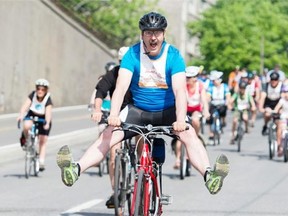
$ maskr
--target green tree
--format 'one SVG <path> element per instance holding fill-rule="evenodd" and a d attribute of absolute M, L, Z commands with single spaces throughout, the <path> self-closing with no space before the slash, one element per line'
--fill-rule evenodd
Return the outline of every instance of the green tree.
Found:
<path fill-rule="evenodd" d="M 129 0 L 54 0 L 55 3 L 65 8 L 68 13 L 76 18 L 98 38 L 105 43 L 108 47 L 116 49 L 124 45 L 130 45 L 138 41 L 139 41 L 139 34 L 138 21 L 144 13 L 156 10 L 155 5 L 157 5 L 158 0 L 139 0 L 135 1 Z"/>
<path fill-rule="evenodd" d="M 227 72 L 231 71 L 237 64 L 250 70 L 262 70 L 260 67 L 261 59 L 260 55 L 261 51 L 261 44 L 264 48 L 264 66 L 270 68 L 274 67 L 275 63 L 279 63 L 284 71 L 288 71 L 288 64 L 287 60 L 288 54 L 288 0 L 218 0 L 216 4 L 208 10 L 204 12 L 201 19 L 194 22 L 188 23 L 188 31 L 191 36 L 198 36 L 200 40 L 200 47 L 201 57 L 197 58 L 191 59 L 191 64 L 203 64 L 207 70 L 211 70 L 215 69 Z"/>

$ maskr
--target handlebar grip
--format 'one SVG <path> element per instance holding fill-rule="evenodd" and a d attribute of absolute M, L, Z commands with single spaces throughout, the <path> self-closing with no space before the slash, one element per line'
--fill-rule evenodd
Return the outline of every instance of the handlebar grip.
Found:
<path fill-rule="evenodd" d="M 22 128 L 20 127 L 21 121 L 22 120 L 18 120 L 17 125 L 18 129 Z"/>

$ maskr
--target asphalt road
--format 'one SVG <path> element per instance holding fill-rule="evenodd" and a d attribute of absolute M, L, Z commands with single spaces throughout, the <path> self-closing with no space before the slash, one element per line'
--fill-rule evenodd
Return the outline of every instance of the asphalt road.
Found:
<path fill-rule="evenodd" d="M 231 123 L 229 114 L 227 124 L 219 146 L 206 146 L 212 165 L 219 154 L 226 154 L 230 160 L 231 170 L 224 182 L 222 190 L 216 195 L 210 195 L 205 186 L 202 176 L 193 169 L 190 177 L 180 181 L 178 171 L 173 169 L 174 157 L 171 151 L 170 143 L 166 146 L 166 161 L 163 167 L 163 192 L 173 196 L 173 205 L 165 206 L 163 215 L 173 215 L 226 216 L 231 215 L 235 216 L 276 215 L 288 215 L 287 194 L 288 164 L 284 163 L 282 157 L 269 160 L 267 138 L 261 135 L 262 120 L 258 119 L 255 126 L 250 133 L 245 135 L 241 153 L 236 152 L 236 145 L 229 145 Z M 105 201 L 112 192 L 107 174 L 102 177 L 99 176 L 97 168 L 92 168 L 83 174 L 73 187 L 67 187 L 61 182 L 60 171 L 56 164 L 56 153 L 63 144 L 70 144 L 75 160 L 78 160 L 85 150 L 95 139 L 95 125 L 90 122 L 89 118 L 83 117 L 87 111 L 83 108 L 72 110 L 70 114 L 68 110 L 61 114 L 59 120 L 55 112 L 53 134 L 50 138 L 46 161 L 46 170 L 37 177 L 32 177 L 27 180 L 24 175 L 24 154 L 18 145 L 13 152 L 9 146 L 17 141 L 4 143 L 6 147 L 0 148 L 0 188 L 1 193 L 0 202 L 0 215 L 10 216 L 23 215 L 32 216 L 36 215 L 53 216 L 58 215 L 107 216 L 114 215 L 114 211 L 105 207 Z M 2 117 L 0 123 L 1 128 L 0 132 L 1 144 L 3 147 L 2 127 Z M 63 129 L 60 125 L 61 119 L 68 124 Z M 14 129 L 14 136 L 18 136 L 18 131 Z M 4 156 L 10 160 L 1 160 Z M 79 120 L 76 124 L 75 119 Z"/>

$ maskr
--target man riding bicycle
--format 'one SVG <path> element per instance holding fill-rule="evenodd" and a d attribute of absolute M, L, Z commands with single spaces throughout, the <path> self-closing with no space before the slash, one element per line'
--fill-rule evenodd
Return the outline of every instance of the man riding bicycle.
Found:
<path fill-rule="evenodd" d="M 116 88 L 112 97 L 111 109 L 108 121 L 109 125 L 95 142 L 89 147 L 81 158 L 78 163 L 74 163 L 68 146 L 64 146 L 59 150 L 57 158 L 57 163 L 61 170 L 62 180 L 65 185 L 72 186 L 78 178 L 80 174 L 90 167 L 100 162 L 112 146 L 121 141 L 135 135 L 134 132 L 112 131 L 121 125 L 121 121 L 142 125 L 152 124 L 153 125 L 173 125 L 175 132 L 185 146 L 191 163 L 201 174 L 204 178 L 206 186 L 211 194 L 216 194 L 221 189 L 224 179 L 228 173 L 229 169 L 229 163 L 226 155 L 221 155 L 217 158 L 215 166 L 213 170 L 210 168 L 210 164 L 206 150 L 199 139 L 193 128 L 185 122 L 187 102 L 185 85 L 186 87 L 185 65 L 184 60 L 177 49 L 165 41 L 165 32 L 167 25 L 167 21 L 165 17 L 158 13 L 153 12 L 143 15 L 139 22 L 139 27 L 141 31 L 141 41 L 130 48 L 122 60 L 117 81 Z M 120 112 L 124 96 L 129 87 L 132 94 L 133 104 L 127 106 Z M 186 130 L 187 125 L 189 129 Z"/>
<path fill-rule="evenodd" d="M 270 75 L 269 79 L 270 79 L 269 83 L 267 85 L 266 89 L 264 89 L 261 93 L 259 104 L 259 111 L 263 113 L 264 113 L 264 125 L 262 129 L 262 135 L 266 135 L 267 129 L 268 129 L 267 125 L 270 120 L 272 116 L 272 112 L 279 101 L 281 97 L 283 83 L 279 80 L 281 78 L 280 77 L 279 73 L 273 72 Z M 279 125 L 279 121 L 276 121 L 277 128 Z"/>

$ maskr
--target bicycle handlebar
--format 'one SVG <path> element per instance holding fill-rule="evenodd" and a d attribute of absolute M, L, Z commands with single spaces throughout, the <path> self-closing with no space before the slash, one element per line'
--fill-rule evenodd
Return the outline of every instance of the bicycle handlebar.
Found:
<path fill-rule="evenodd" d="M 35 123 L 41 123 L 45 124 L 46 122 L 47 121 L 43 118 L 40 118 L 36 116 L 33 117 L 29 116 L 31 117 L 26 117 L 22 119 L 25 120 L 31 120 Z M 17 123 L 18 130 L 19 129 L 21 128 L 21 120 L 18 120 Z"/>

